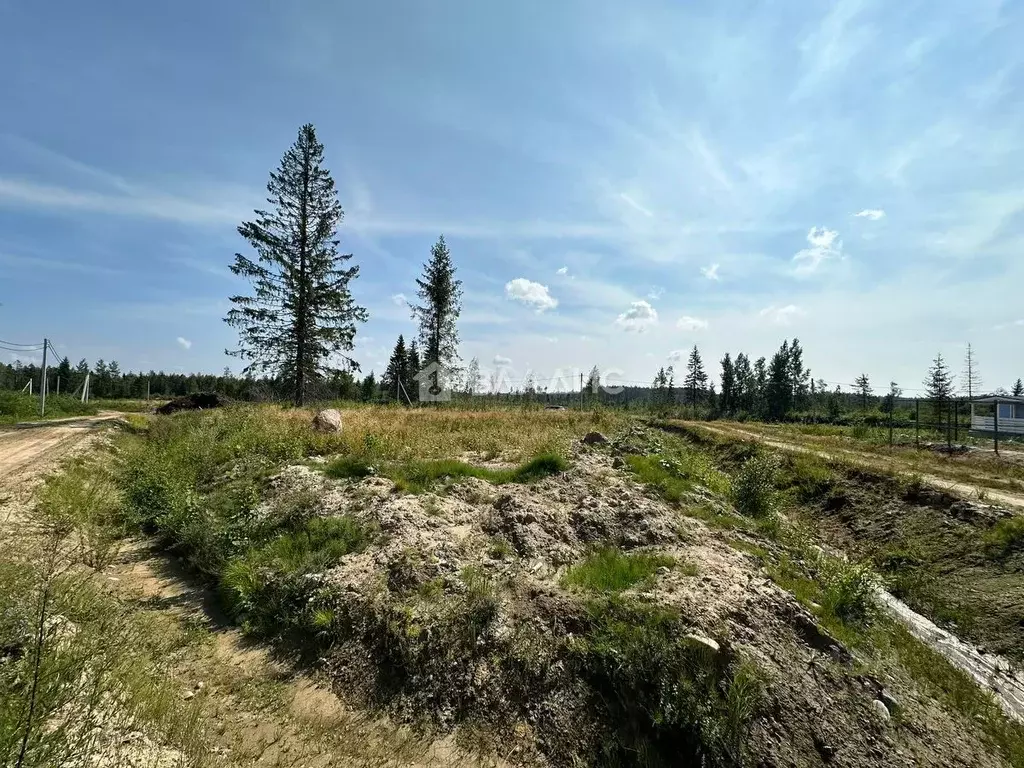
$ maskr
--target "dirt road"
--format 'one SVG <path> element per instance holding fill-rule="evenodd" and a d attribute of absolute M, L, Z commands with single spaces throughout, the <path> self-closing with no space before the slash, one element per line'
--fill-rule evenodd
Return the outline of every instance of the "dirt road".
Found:
<path fill-rule="evenodd" d="M 42 474 L 63 457 L 80 445 L 85 439 L 95 435 L 118 418 L 120 413 L 106 412 L 99 415 L 72 420 L 66 420 L 50 425 L 17 429 L 0 432 L 0 489 L 13 491 L 25 481 Z"/>
<path fill-rule="evenodd" d="M 785 441 L 767 436 L 761 433 L 729 425 L 696 423 L 692 425 L 723 436 L 759 441 L 776 448 L 793 452 L 813 454 L 825 459 L 837 459 L 855 462 L 867 467 L 912 474 L 920 478 L 924 482 L 938 489 L 976 501 L 983 495 L 989 502 L 999 505 L 1024 510 L 1024 494 L 978 486 L 959 480 L 954 480 L 933 474 L 922 473 L 910 466 L 902 466 L 898 458 L 888 459 L 874 454 L 844 449 L 822 449 L 796 442 Z"/>

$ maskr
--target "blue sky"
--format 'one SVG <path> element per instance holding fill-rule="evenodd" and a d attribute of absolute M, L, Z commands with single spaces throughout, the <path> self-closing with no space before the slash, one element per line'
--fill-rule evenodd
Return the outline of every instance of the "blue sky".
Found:
<path fill-rule="evenodd" d="M 117 359 L 123 368 L 215 371 L 240 364 L 222 354 L 236 336 L 222 321 L 229 295 L 245 288 L 226 269 L 242 242 L 234 228 L 262 202 L 267 175 L 305 121 L 316 124 L 346 212 L 340 238 L 362 269 L 352 291 L 372 316 L 356 337 L 362 370 L 381 370 L 398 332 L 413 332 L 400 295 L 408 295 L 437 235 L 444 232 L 465 284 L 461 356 L 507 366 L 509 378 L 598 366 L 642 382 L 696 343 L 714 372 L 724 351 L 769 355 L 783 337 L 799 336 L 814 376 L 846 384 L 864 370 L 880 390 L 893 378 L 909 391 L 920 386 L 930 359 L 940 350 L 958 371 L 967 341 L 975 346 L 986 387 L 1007 386 L 1024 373 L 1024 47 L 1024 6 L 1007 0 L 921 1 L 606 2 L 599 0 L 491 2 L 57 3 L 0 2 L 0 339 L 27 343 L 46 335 L 73 359 Z"/>

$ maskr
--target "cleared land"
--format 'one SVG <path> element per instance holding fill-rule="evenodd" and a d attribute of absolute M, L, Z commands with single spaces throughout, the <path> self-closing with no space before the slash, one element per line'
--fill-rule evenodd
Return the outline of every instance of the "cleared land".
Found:
<path fill-rule="evenodd" d="M 927 551 L 907 576 L 906 599 L 929 594 L 915 576 L 942 560 L 940 545 L 955 537 L 934 535 L 918 505 L 940 518 L 937 502 L 907 500 L 908 488 L 804 457 L 798 461 L 752 443 L 642 425 L 610 413 L 361 409 L 346 412 L 343 433 L 313 433 L 308 411 L 236 406 L 222 411 L 151 418 L 133 416 L 110 452 L 62 475 L 68 493 L 102 468 L 118 492 L 109 521 L 83 520 L 85 530 L 143 532 L 151 545 L 125 544 L 108 572 L 148 594 L 143 606 L 201 630 L 232 659 L 257 655 L 256 669 L 280 669 L 288 687 L 302 668 L 332 690 L 303 694 L 304 681 L 262 709 L 232 691 L 249 660 L 223 674 L 188 643 L 171 653 L 163 677 L 182 682 L 227 734 L 237 733 L 232 713 L 249 712 L 284 729 L 276 740 L 250 741 L 249 761 L 268 751 L 285 764 L 374 764 L 354 743 L 392 746 L 403 722 L 434 735 L 401 760 L 524 764 L 893 765 L 915 764 L 1024 765 L 1024 732 L 976 685 L 876 610 L 874 554 L 874 507 L 891 502 L 922 527 L 905 531 Z M 320 712 L 328 695 L 353 728 L 343 733 L 350 753 L 292 762 L 276 743 L 318 744 L 325 732 L 282 713 L 308 698 Z M 1007 571 L 1006 589 L 1019 589 L 1019 544 L 1010 531 L 981 572 Z M 976 629 L 994 644 L 1021 645 L 1008 608 Z M 174 552 L 186 571 L 171 569 L 161 552 Z M 997 528 L 973 522 L 979 537 Z M 582 442 L 593 429 L 609 438 Z M 197 751 L 191 763 L 214 759 Z"/>

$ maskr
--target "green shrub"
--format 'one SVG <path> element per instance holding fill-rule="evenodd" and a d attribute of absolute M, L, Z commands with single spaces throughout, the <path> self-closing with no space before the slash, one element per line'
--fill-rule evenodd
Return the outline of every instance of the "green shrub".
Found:
<path fill-rule="evenodd" d="M 861 563 L 850 563 L 831 556 L 820 556 L 817 566 L 818 576 L 822 586 L 821 604 L 824 610 L 847 624 L 855 626 L 867 626 L 877 617 L 878 611 L 876 592 L 878 584 L 877 578 L 869 565 Z"/>
<path fill-rule="evenodd" d="M 1024 549 L 1024 516 L 1014 514 L 1014 516 L 1002 519 L 986 532 L 983 539 L 987 550 L 991 553 L 1004 557 L 1014 550 Z"/>
<path fill-rule="evenodd" d="M 653 487 L 666 500 L 677 503 L 692 493 L 698 484 L 714 493 L 723 494 L 729 491 L 729 478 L 716 468 L 707 455 L 697 450 L 682 450 L 650 455 L 628 455 L 625 462 L 640 481 Z"/>
<path fill-rule="evenodd" d="M 569 569 L 563 579 L 564 585 L 594 592 L 616 593 L 637 586 L 645 586 L 651 583 L 660 567 L 671 567 L 675 565 L 675 560 L 669 556 L 650 552 L 633 552 L 625 553 L 614 547 L 604 547 L 594 551 L 585 560 Z"/>
<path fill-rule="evenodd" d="M 759 705 L 762 687 L 753 666 L 731 657 L 726 651 L 714 652 L 701 643 L 685 642 L 686 628 L 677 612 L 654 605 L 630 602 L 614 597 L 595 599 L 588 604 L 590 626 L 584 637 L 574 642 L 577 672 L 594 690 L 608 722 L 615 724 L 596 763 L 603 765 L 637 765 L 654 766 L 687 765 L 723 766 L 743 764 L 747 731 Z"/>
<path fill-rule="evenodd" d="M 778 505 L 778 496 L 775 485 L 779 468 L 778 458 L 774 454 L 761 453 L 747 460 L 733 482 L 733 502 L 740 513 L 750 517 L 759 518 L 771 516 L 776 513 Z"/>

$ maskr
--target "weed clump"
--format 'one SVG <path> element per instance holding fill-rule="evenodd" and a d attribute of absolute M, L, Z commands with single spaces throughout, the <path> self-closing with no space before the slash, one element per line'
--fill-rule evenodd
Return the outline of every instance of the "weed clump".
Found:
<path fill-rule="evenodd" d="M 510 470 L 476 466 L 462 461 L 447 459 L 386 464 L 382 464 L 378 470 L 371 466 L 366 460 L 356 456 L 342 457 L 329 464 L 325 471 L 328 476 L 336 478 L 361 478 L 378 472 L 394 481 L 400 490 L 415 493 L 422 493 L 438 483 L 472 477 L 498 485 L 511 483 L 528 484 L 566 470 L 569 466 L 563 457 L 551 452 L 545 452 Z"/>
<path fill-rule="evenodd" d="M 1001 520 L 985 533 L 983 540 L 988 551 L 998 556 L 1006 556 L 1016 550 L 1024 549 L 1024 516 L 1016 515 Z"/>
<path fill-rule="evenodd" d="M 625 553 L 614 547 L 605 547 L 596 550 L 583 561 L 570 569 L 563 578 L 563 585 L 592 592 L 617 593 L 638 586 L 645 586 L 651 584 L 660 567 L 672 568 L 675 564 L 674 558 L 661 554 L 649 552 L 635 552 Z"/>
<path fill-rule="evenodd" d="M 779 459 L 772 454 L 761 453 L 752 457 L 745 462 L 733 482 L 732 495 L 734 504 L 740 513 L 752 518 L 766 518 L 776 514 L 778 507 L 778 494 L 776 488 L 776 482 L 779 469 Z"/>

